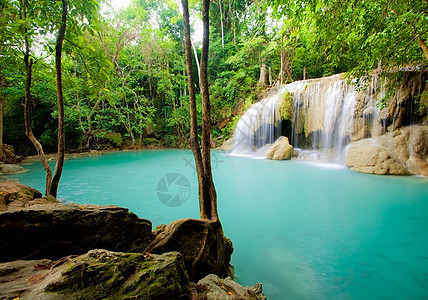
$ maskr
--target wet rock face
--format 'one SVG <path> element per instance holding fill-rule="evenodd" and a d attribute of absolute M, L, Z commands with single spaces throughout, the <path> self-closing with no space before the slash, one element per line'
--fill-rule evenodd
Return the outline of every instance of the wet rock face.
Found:
<path fill-rule="evenodd" d="M 181 255 L 177 252 L 166 253 L 161 255 L 149 255 L 133 253 L 121 253 L 97 249 L 76 257 L 66 257 L 58 261 L 45 260 L 29 261 L 18 261 L 0 264 L 0 298 L 11 299 L 18 297 L 25 299 L 115 299 L 189 299 L 188 284 L 188 279 Z"/>
<path fill-rule="evenodd" d="M 82 254 L 91 249 L 102 248 L 114 251 L 135 252 L 142 251 L 153 238 L 151 230 L 152 225 L 149 220 L 141 219 L 126 209 L 113 206 L 80 205 L 72 204 L 52 204 L 48 205 L 34 205 L 26 209 L 13 210 L 0 213 L 0 262 L 22 259 L 39 259 L 43 258 L 54 259 L 73 254 Z"/>
<path fill-rule="evenodd" d="M 403 127 L 385 135 L 369 139 L 364 139 L 350 144 L 346 159 L 346 164 L 350 169 L 364 173 L 375 174 L 408 175 L 414 174 L 428 176 L 428 126 L 410 126 Z"/>

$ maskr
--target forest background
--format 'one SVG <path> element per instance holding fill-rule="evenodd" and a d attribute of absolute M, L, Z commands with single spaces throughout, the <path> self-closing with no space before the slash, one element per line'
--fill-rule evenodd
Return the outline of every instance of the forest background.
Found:
<path fill-rule="evenodd" d="M 402 1 L 305 0 L 301 1 L 285 1 L 211 0 L 210 23 L 210 48 L 208 66 L 212 112 L 212 144 L 218 146 L 230 137 L 240 115 L 252 104 L 258 101 L 271 87 L 297 80 L 322 77 L 344 72 L 353 77 L 365 76 L 376 70 L 383 74 L 390 74 L 393 69 L 425 69 L 428 58 L 428 0 Z M 190 127 L 189 102 L 185 70 L 183 22 L 178 2 L 168 0 L 133 0 L 129 7 L 114 11 L 103 9 L 106 4 L 95 1 L 70 0 L 69 24 L 64 41 L 62 62 L 63 84 L 65 107 L 65 138 L 67 150 L 160 147 L 188 147 Z M 0 25 L 0 96 L 2 143 L 13 145 L 18 155 L 29 155 L 37 152 L 25 134 L 23 105 L 25 94 L 26 70 L 24 60 L 24 40 L 28 39 L 31 58 L 33 62 L 31 97 L 31 123 L 34 135 L 40 140 L 46 152 L 57 152 L 57 106 L 55 72 L 55 37 L 61 14 L 61 2 L 42 0 L 1 0 Z M 200 9 L 198 1 L 190 1 L 192 19 L 198 21 Z M 422 95 L 417 108 L 427 114 L 428 99 Z M 200 57 L 200 42 L 195 39 L 193 43 L 195 58 Z M 201 110 L 198 79 L 196 78 L 198 110 Z M 198 74 L 198 59 L 194 59 L 194 71 Z M 27 11 L 23 15 L 23 3 Z"/>

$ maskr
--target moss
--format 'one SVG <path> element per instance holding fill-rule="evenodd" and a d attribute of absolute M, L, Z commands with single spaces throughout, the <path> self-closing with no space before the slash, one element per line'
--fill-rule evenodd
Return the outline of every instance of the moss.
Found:
<path fill-rule="evenodd" d="M 176 298 L 180 295 L 187 292 L 188 284 L 188 280 L 183 261 L 181 257 L 177 252 L 173 253 L 166 253 L 162 255 L 151 255 L 147 257 L 145 255 L 137 253 L 118 253 L 101 250 L 96 250 L 96 252 L 86 254 L 72 260 L 62 273 L 63 279 L 55 282 L 47 287 L 48 291 L 62 294 L 73 295 L 73 298 L 92 299 L 116 299 L 125 295 L 130 298 L 145 299 L 161 299 Z"/>
<path fill-rule="evenodd" d="M 417 112 L 419 115 L 424 117 L 424 120 L 428 121 L 428 89 L 425 89 L 420 95 L 418 103 L 418 107 Z"/>
<path fill-rule="evenodd" d="M 284 120 L 292 121 L 293 113 L 293 97 L 288 91 L 281 95 L 281 101 L 279 105 L 279 111 L 281 118 L 281 120 L 286 121 Z"/>

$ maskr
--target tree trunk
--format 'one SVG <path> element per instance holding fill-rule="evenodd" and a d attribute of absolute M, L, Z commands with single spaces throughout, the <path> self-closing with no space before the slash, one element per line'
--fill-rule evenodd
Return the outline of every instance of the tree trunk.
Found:
<path fill-rule="evenodd" d="M 222 4 L 222 0 L 219 0 L 219 4 L 220 18 L 221 31 L 222 45 L 223 50 L 224 48 L 224 28 L 223 17 Z"/>
<path fill-rule="evenodd" d="M 24 117 L 25 133 L 35 147 L 46 173 L 46 180 L 45 195 L 50 195 L 51 186 L 52 180 L 52 172 L 46 157 L 44 153 L 43 148 L 39 141 L 37 140 L 32 131 L 30 113 L 31 90 L 32 78 L 32 71 L 33 61 L 30 57 L 30 50 L 28 38 L 28 30 L 25 26 L 25 34 L 24 43 L 25 47 L 24 56 L 24 61 L 26 73 L 25 89 L 24 104 Z M 22 19 L 26 21 L 26 4 L 25 0 L 22 0 Z"/>
<path fill-rule="evenodd" d="M 203 199 L 204 191 L 203 178 L 202 157 L 198 139 L 197 122 L 197 115 L 196 102 L 195 87 L 193 67 L 192 60 L 192 49 L 190 37 L 190 28 L 189 19 L 188 0 L 182 0 L 183 14 L 184 27 L 185 37 L 185 52 L 187 75 L 189 96 L 190 118 L 190 140 L 189 140 L 192 151 L 194 155 L 197 174 L 198 180 L 198 185 L 199 201 L 201 205 Z M 200 213 L 202 219 L 203 217 L 202 210 L 200 207 Z"/>
<path fill-rule="evenodd" d="M 422 39 L 423 38 L 419 37 L 418 40 L 419 45 L 423 51 L 424 53 L 424 55 L 427 61 L 428 61 L 428 48 L 426 44 Z"/>
<path fill-rule="evenodd" d="M 268 85 L 268 79 L 267 68 L 265 63 L 263 63 L 260 67 L 260 73 L 259 84 L 264 87 Z"/>
<path fill-rule="evenodd" d="M 62 86 L 62 65 L 61 60 L 63 43 L 65 35 L 67 18 L 67 0 L 62 0 L 62 16 L 60 28 L 58 34 L 56 43 L 55 56 L 56 78 L 57 97 L 58 115 L 58 149 L 57 158 L 54 175 L 52 181 L 51 189 L 49 194 L 56 197 L 59 183 L 62 173 L 64 164 L 65 152 L 65 140 L 64 127 L 65 123 L 64 121 L 65 117 L 64 110 L 64 102 Z"/>
<path fill-rule="evenodd" d="M 198 57 L 196 49 L 193 43 L 191 43 L 194 53 L 196 63 L 198 72 L 198 78 L 200 78 L 200 66 Z"/>
<path fill-rule="evenodd" d="M 4 161 L 3 138 L 3 119 L 5 103 L 4 91 L 5 83 L 4 77 L 2 73 L 1 72 L 1 63 L 0 65 L 0 161 Z M 1 53 L 1 47 L 0 49 L 0 55 Z"/>
<path fill-rule="evenodd" d="M 203 36 L 202 43 L 201 68 L 200 84 L 202 103 L 202 160 L 204 172 L 204 183 L 206 187 L 203 202 L 203 207 L 201 207 L 201 215 L 210 220 L 214 221 L 218 221 L 217 200 L 217 196 L 212 176 L 210 150 L 211 146 L 210 140 L 211 138 L 211 111 L 209 95 L 209 90 L 207 74 L 209 43 L 209 10 L 210 0 L 203 0 L 202 5 Z"/>

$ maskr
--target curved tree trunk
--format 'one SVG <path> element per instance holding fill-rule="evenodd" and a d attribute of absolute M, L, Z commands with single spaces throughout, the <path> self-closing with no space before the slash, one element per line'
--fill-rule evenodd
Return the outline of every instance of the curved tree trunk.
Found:
<path fill-rule="evenodd" d="M 65 119 L 64 110 L 64 102 L 62 86 L 62 65 L 61 60 L 63 43 L 65 35 L 67 18 L 67 0 L 62 0 L 62 16 L 61 23 L 57 38 L 55 53 L 56 79 L 57 94 L 58 116 L 58 149 L 57 158 L 54 175 L 52 181 L 51 188 L 49 194 L 56 197 L 59 183 L 62 173 L 64 164 L 65 152 L 64 117 Z"/>

